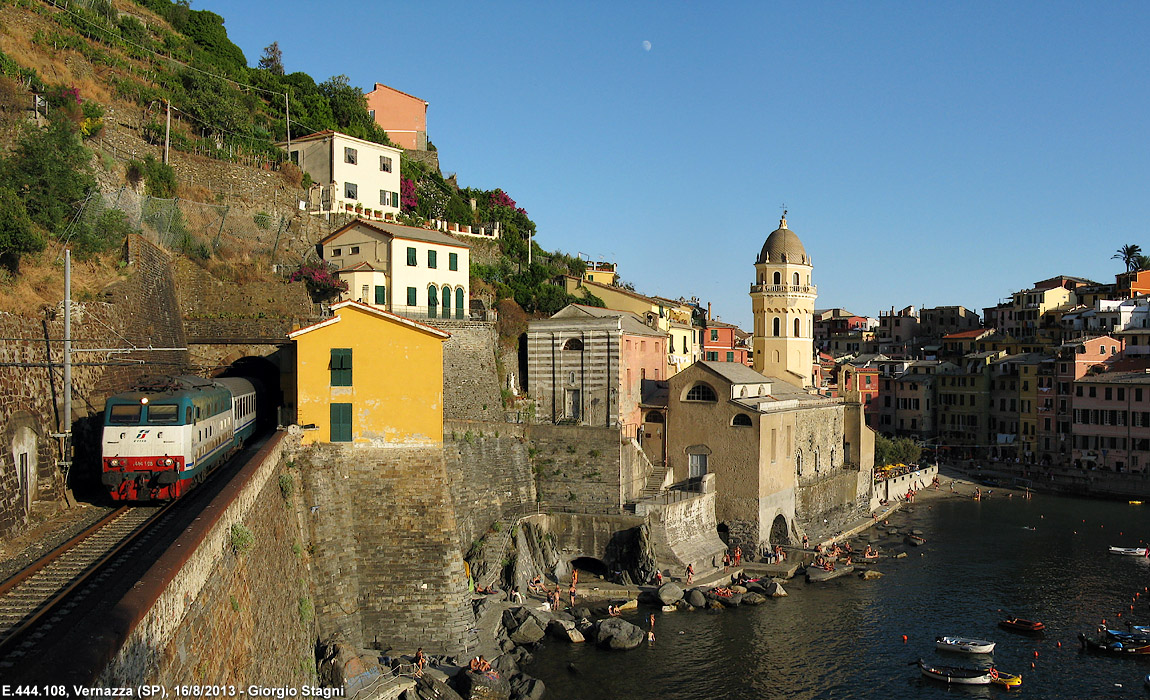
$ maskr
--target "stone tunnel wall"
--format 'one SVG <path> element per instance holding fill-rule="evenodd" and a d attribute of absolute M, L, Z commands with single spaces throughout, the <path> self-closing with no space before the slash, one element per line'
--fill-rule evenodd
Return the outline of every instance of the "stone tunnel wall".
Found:
<path fill-rule="evenodd" d="M 74 462 L 67 484 L 83 497 L 98 488 L 99 418 L 105 398 L 152 374 L 184 372 L 188 364 L 186 351 L 154 351 L 146 348 L 183 348 L 185 344 L 167 253 L 138 236 L 130 236 L 124 247 L 128 273 L 124 279 L 106 289 L 100 302 L 72 303 L 73 370 L 72 419 Z M 65 503 L 65 482 L 57 463 L 61 456 L 58 440 L 50 436 L 62 430 L 63 368 L 46 366 L 63 360 L 64 315 L 62 302 L 35 315 L 0 314 L 0 379 L 0 434 L 4 440 L 0 455 L 0 539 L 12 536 L 36 520 L 49 516 Z M 86 348 L 132 348 L 146 349 L 130 352 L 81 352 Z M 21 454 L 28 463 L 27 478 L 20 473 Z"/>

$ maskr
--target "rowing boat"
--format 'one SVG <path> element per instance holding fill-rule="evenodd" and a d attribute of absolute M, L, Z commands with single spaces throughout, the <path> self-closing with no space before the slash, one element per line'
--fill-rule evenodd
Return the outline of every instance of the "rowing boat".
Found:
<path fill-rule="evenodd" d="M 1091 639 L 1081 632 L 1078 638 L 1083 649 L 1087 651 L 1121 656 L 1142 655 L 1150 655 L 1150 643 L 1142 642 L 1125 642 L 1117 640 L 1105 640 Z"/>
<path fill-rule="evenodd" d="M 992 681 L 992 669 L 983 669 L 962 667 L 931 665 L 920 659 L 918 663 L 922 675 L 928 678 L 949 684 L 972 685 L 989 685 Z"/>
<path fill-rule="evenodd" d="M 1011 631 L 1025 634 L 1040 635 L 1044 634 L 1045 626 L 1042 622 L 1027 620 L 1015 617 L 1008 617 L 998 623 L 999 627 Z"/>
<path fill-rule="evenodd" d="M 1111 546 L 1108 551 L 1112 554 L 1131 556 L 1147 556 L 1148 551 L 1148 547 L 1126 547 L 1128 548 Z"/>
<path fill-rule="evenodd" d="M 940 636 L 936 638 L 936 647 L 938 650 L 973 654 L 988 654 L 993 653 L 995 646 L 995 642 L 986 640 L 982 640 L 955 636 Z"/>

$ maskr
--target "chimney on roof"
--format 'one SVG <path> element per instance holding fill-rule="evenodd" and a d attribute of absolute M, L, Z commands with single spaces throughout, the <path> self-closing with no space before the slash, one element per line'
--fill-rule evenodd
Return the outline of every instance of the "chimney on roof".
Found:
<path fill-rule="evenodd" d="M 711 308 L 712 304 L 708 301 L 707 312 L 707 319 L 710 320 L 711 318 Z"/>

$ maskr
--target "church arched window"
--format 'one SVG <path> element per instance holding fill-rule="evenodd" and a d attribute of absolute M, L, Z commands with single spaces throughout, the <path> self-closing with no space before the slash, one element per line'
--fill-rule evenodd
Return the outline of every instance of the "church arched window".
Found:
<path fill-rule="evenodd" d="M 801 328 L 800 319 L 796 318 L 794 321 L 794 337 L 801 337 Z"/>
<path fill-rule="evenodd" d="M 713 388 L 707 384 L 700 382 L 689 389 L 685 396 L 685 400 L 690 401 L 694 401 L 717 402 L 717 395 Z"/>
<path fill-rule="evenodd" d="M 775 271 L 773 277 L 773 281 L 774 279 L 773 285 L 781 285 L 781 272 Z"/>
<path fill-rule="evenodd" d="M 749 415 L 740 413 L 733 417 L 731 425 L 736 426 L 750 427 L 754 425 Z"/>
<path fill-rule="evenodd" d="M 798 272 L 794 272 L 796 273 L 793 273 L 793 285 L 797 287 L 800 283 L 800 276 Z"/>
<path fill-rule="evenodd" d="M 773 319 L 773 333 L 774 337 L 779 337 L 781 334 L 781 320 L 777 317 Z"/>

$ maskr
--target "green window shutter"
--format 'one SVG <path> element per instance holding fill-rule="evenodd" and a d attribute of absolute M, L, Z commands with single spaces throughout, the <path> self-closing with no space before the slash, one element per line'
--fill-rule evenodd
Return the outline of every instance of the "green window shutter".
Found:
<path fill-rule="evenodd" d="M 352 404 L 348 403 L 332 403 L 330 406 L 330 442 L 352 442 Z"/>
<path fill-rule="evenodd" d="M 398 208 L 400 207 L 400 196 L 398 192 L 392 192 L 392 206 Z"/>
<path fill-rule="evenodd" d="M 437 251 L 433 250 L 428 250 L 428 268 L 433 269 L 437 268 Z"/>
<path fill-rule="evenodd" d="M 417 289 L 413 287 L 407 287 L 407 306 L 412 307 L 417 306 Z"/>
<path fill-rule="evenodd" d="M 727 352 L 726 354 L 726 358 L 727 362 L 733 362 L 734 360 L 734 353 L 732 352 Z"/>
<path fill-rule="evenodd" d="M 385 286 L 381 285 L 377 285 L 374 287 L 375 293 L 375 304 L 380 305 L 386 305 L 386 290 Z"/>
<path fill-rule="evenodd" d="M 407 266 L 417 266 L 417 253 L 415 247 L 407 247 Z"/>
<path fill-rule="evenodd" d="M 458 254 L 454 253 L 449 253 L 449 270 L 454 271 L 458 271 Z"/>
<path fill-rule="evenodd" d="M 347 349 L 333 348 L 331 351 L 331 386 L 352 386 L 352 349 Z"/>

